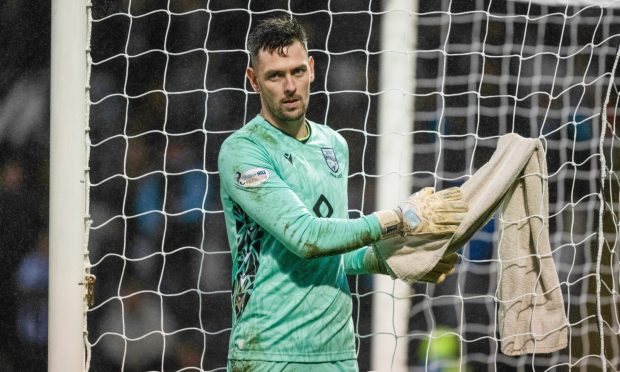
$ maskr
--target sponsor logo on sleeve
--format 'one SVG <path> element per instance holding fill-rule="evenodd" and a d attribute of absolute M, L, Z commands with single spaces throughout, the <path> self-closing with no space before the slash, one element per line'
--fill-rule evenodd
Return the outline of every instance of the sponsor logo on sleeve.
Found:
<path fill-rule="evenodd" d="M 268 180 L 270 176 L 269 170 L 262 168 L 253 168 L 242 172 L 236 172 L 235 177 L 237 184 L 243 187 L 256 187 Z"/>

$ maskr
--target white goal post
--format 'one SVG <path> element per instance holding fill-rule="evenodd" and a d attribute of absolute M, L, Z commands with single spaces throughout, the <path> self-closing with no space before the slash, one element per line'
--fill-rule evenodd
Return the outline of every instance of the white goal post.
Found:
<path fill-rule="evenodd" d="M 86 3 L 81 1 L 53 0 L 51 8 L 52 26 L 50 116 L 50 153 L 49 274 L 48 371 L 80 371 L 86 368 L 85 350 L 86 312 L 84 277 L 86 272 L 88 219 L 87 200 L 87 128 L 88 118 L 87 111 L 88 83 L 87 68 L 88 24 Z"/>
<path fill-rule="evenodd" d="M 620 36 L 620 1 L 374 1 L 231 0 L 226 2 L 105 0 L 52 1 L 52 74 L 50 208 L 50 270 L 49 371 L 225 370 L 230 321 L 230 254 L 225 237 L 216 160 L 221 142 L 258 112 L 259 102 L 243 75 L 248 63 L 247 34 L 260 19 L 281 13 L 297 17 L 309 30 L 309 51 L 318 66 L 308 116 L 339 131 L 350 147 L 349 208 L 351 218 L 395 205 L 409 193 L 430 185 L 439 188 L 460 185 L 488 160 L 500 136 L 513 132 L 542 141 L 548 164 L 551 244 L 568 319 L 569 345 L 565 350 L 511 357 L 502 354 L 499 347 L 497 273 L 503 262 L 496 252 L 501 214 L 491 221 L 460 250 L 456 273 L 439 286 L 420 283 L 409 286 L 385 277 L 350 277 L 358 361 L 362 370 L 490 369 L 512 371 L 570 369 L 577 371 L 620 369 L 620 261 L 617 246 L 620 236 L 620 144 L 616 122 L 620 118 L 617 59 Z M 87 276 L 96 275 L 93 304 L 86 304 Z"/>
<path fill-rule="evenodd" d="M 411 137 L 405 134 L 413 132 L 414 112 L 415 55 L 410 51 L 415 50 L 415 23 L 417 6 L 415 1 L 398 0 L 385 2 L 381 33 L 381 48 L 383 52 L 380 60 L 379 89 L 382 93 L 379 98 L 378 138 L 377 157 L 377 172 L 380 176 L 377 181 L 376 209 L 387 209 L 392 208 L 411 194 L 413 184 L 411 176 L 413 172 L 413 142 Z M 410 303 L 410 287 L 401 281 L 395 281 L 386 276 L 376 275 L 374 279 L 372 318 L 372 346 L 371 350 L 372 370 L 381 371 L 407 371 L 407 364 L 408 343 L 407 336 Z"/>

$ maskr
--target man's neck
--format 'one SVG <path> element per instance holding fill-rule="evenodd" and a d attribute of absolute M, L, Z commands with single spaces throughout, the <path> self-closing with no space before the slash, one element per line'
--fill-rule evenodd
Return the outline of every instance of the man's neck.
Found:
<path fill-rule="evenodd" d="M 284 132 L 295 139 L 302 140 L 308 138 L 308 130 L 305 117 L 302 118 L 298 121 L 294 122 L 292 121 L 284 123 L 284 124 L 277 121 L 272 118 L 266 116 L 261 112 L 261 116 L 269 123 L 273 126 Z"/>

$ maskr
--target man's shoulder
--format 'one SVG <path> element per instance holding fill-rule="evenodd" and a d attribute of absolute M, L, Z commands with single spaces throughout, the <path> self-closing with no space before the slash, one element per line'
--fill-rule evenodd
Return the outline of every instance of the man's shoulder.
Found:
<path fill-rule="evenodd" d="M 223 141 L 222 148 L 225 148 L 232 145 L 238 146 L 245 144 L 251 146 L 256 145 L 256 133 L 261 130 L 260 118 L 256 117 L 248 122 L 242 127 L 234 132 Z"/>
<path fill-rule="evenodd" d="M 347 143 L 344 137 L 338 132 L 332 128 L 325 124 L 318 123 L 308 120 L 311 124 L 314 131 L 316 131 L 317 135 L 321 136 L 328 140 L 332 143 L 336 143 L 337 145 L 347 147 Z"/>

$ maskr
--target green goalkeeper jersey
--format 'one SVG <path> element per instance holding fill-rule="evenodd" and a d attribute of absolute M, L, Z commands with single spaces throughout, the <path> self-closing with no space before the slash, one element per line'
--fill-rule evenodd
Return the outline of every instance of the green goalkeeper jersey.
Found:
<path fill-rule="evenodd" d="M 372 215 L 348 220 L 347 190 L 348 148 L 343 137 L 328 127 L 308 121 L 309 139 L 301 142 L 272 126 L 260 115 L 225 140 L 221 148 L 218 164 L 221 183 L 221 194 L 229 243 L 233 259 L 232 283 L 233 324 L 229 345 L 229 359 L 295 362 L 328 362 L 356 358 L 351 299 L 346 273 L 363 273 L 363 254 L 367 248 L 359 249 L 381 237 L 378 219 Z"/>

